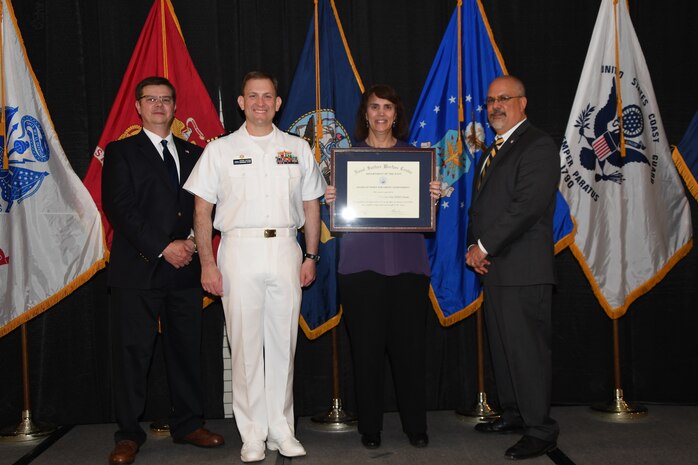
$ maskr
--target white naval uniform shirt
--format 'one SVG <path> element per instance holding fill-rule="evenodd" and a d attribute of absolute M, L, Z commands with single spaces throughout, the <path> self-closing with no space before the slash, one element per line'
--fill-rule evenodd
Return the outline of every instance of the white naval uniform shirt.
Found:
<path fill-rule="evenodd" d="M 217 206 L 213 226 L 224 234 L 234 229 L 247 228 L 301 228 L 305 222 L 303 201 L 313 200 L 324 195 L 326 184 L 307 142 L 301 138 L 284 133 L 274 126 L 271 139 L 264 150 L 251 138 L 244 123 L 238 130 L 227 136 L 214 140 L 208 144 L 185 184 L 184 189 Z"/>

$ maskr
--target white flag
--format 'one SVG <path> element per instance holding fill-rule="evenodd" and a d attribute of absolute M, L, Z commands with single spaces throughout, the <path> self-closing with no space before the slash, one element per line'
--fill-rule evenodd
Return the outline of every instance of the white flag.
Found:
<path fill-rule="evenodd" d="M 1 83 L 3 87 L 1 107 L 4 111 L 4 128 L 0 128 L 3 163 L 0 167 L 0 337 L 53 305 L 92 276 L 105 262 L 105 249 L 100 215 L 89 193 L 72 169 L 59 142 L 35 76 L 28 60 L 12 8 L 8 0 L 2 0 L 2 44 Z"/>
<path fill-rule="evenodd" d="M 672 159 L 647 67 L 624 1 L 603 0 L 595 26 L 561 150 L 561 188 L 577 224 L 577 232 L 571 249 L 582 267 L 602 307 L 611 318 L 621 317 L 633 301 L 651 289 L 692 248 L 692 229 L 689 205 Z M 622 118 L 617 116 L 620 107 Z"/>

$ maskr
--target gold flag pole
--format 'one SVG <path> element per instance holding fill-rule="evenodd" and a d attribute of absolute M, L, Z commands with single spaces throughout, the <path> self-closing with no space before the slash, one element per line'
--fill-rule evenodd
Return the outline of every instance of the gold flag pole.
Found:
<path fill-rule="evenodd" d="M 477 375 L 478 391 L 476 403 L 468 410 L 457 409 L 456 414 L 466 417 L 464 420 L 474 420 L 479 422 L 488 421 L 492 421 L 500 417 L 500 413 L 489 406 L 485 390 L 484 371 L 484 346 L 482 306 L 476 312 L 476 336 L 477 358 Z"/>
<path fill-rule="evenodd" d="M 0 135 L 3 139 L 2 148 L 2 170 L 9 170 L 9 158 L 7 152 L 7 144 L 5 128 L 6 127 L 5 120 L 5 103 L 4 70 L 4 62 L 3 47 L 4 39 L 1 25 L 4 24 L 4 12 L 2 4 L 0 4 L 0 96 L 1 100 L 0 105 Z"/>
<path fill-rule="evenodd" d="M 354 414 L 343 410 L 339 374 L 339 354 L 337 330 L 336 326 L 331 330 L 332 372 L 332 396 L 331 405 L 328 411 L 311 417 L 312 422 L 321 430 L 326 431 L 341 432 L 354 430 L 357 418 Z M 320 144 L 323 137 L 323 128 L 321 102 L 320 57 L 319 24 L 319 13 L 318 0 L 314 0 L 315 64 L 316 93 L 315 140 L 315 155 L 317 163 L 321 162 L 322 150 Z M 343 37 L 342 30 L 333 0 L 329 1 L 336 18 L 340 32 Z"/>
<path fill-rule="evenodd" d="M 53 433 L 57 428 L 53 425 L 34 422 L 32 418 L 30 402 L 29 375 L 29 369 L 28 350 L 26 322 L 21 327 L 22 367 L 23 395 L 23 400 L 22 419 L 18 425 L 4 428 L 0 433 L 0 441 L 7 442 L 22 442 L 36 440 Z"/>
<path fill-rule="evenodd" d="M 619 123 L 620 149 L 620 154 L 623 159 L 626 155 L 626 147 L 624 133 L 624 125 L 622 112 L 623 108 L 622 103 L 622 97 L 620 75 L 620 59 L 619 38 L 617 10 L 618 10 L 618 0 L 614 0 L 614 20 L 615 42 L 615 77 L 617 93 L 616 111 Z"/>
<path fill-rule="evenodd" d="M 484 381 L 484 356 L 482 310 L 481 306 L 476 312 L 476 330 L 477 370 L 478 392 L 476 403 L 468 410 L 457 409 L 455 413 L 469 420 L 484 421 L 493 420 L 499 417 L 499 413 L 492 409 L 487 402 L 487 396 L 485 392 Z M 461 125 L 465 120 L 462 93 L 462 0 L 458 0 L 457 7 L 457 41 L 458 85 L 458 100 L 459 104 L 458 119 L 458 136 L 457 149 L 461 155 L 464 151 L 466 146 L 462 139 L 461 130 Z M 484 150 L 484 147 L 478 147 L 475 124 L 474 109 L 471 115 L 472 141 L 476 148 L 473 153 L 479 148 Z"/>
<path fill-rule="evenodd" d="M 315 132 L 315 154 L 316 162 L 320 164 L 322 153 L 320 144 L 323 137 L 322 108 L 321 110 L 321 89 L 320 72 L 319 27 L 319 15 L 318 0 L 314 0 L 314 34 L 315 56 L 315 76 L 316 98 Z"/>
<path fill-rule="evenodd" d="M 623 397 L 623 391 L 621 383 L 620 357 L 619 338 L 619 326 L 618 319 L 613 319 L 613 326 L 614 377 L 614 396 L 611 401 L 604 403 L 591 404 L 591 409 L 601 414 L 608 414 L 612 419 L 621 421 L 630 420 L 644 416 L 648 413 L 648 409 L 643 405 L 626 402 Z"/>
<path fill-rule="evenodd" d="M 457 148 L 459 154 L 463 154 L 464 146 L 461 135 L 461 125 L 464 121 L 464 111 L 462 93 L 462 15 L 462 0 L 458 0 L 457 7 L 457 54 L 458 82 L 458 101 Z"/>
<path fill-rule="evenodd" d="M 335 326 L 331 331 L 332 369 L 332 396 L 331 407 L 327 412 L 311 417 L 311 420 L 317 425 L 319 429 L 326 431 L 339 432 L 351 431 L 355 429 L 357 419 L 356 415 L 343 410 L 340 388 L 339 361 L 339 357 L 337 327 Z"/>

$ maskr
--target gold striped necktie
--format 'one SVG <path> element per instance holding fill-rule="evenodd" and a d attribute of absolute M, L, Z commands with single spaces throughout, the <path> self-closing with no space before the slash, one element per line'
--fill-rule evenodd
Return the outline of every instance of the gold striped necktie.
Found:
<path fill-rule="evenodd" d="M 495 144 L 492 148 L 488 156 L 483 165 L 479 178 L 478 177 L 477 190 L 479 191 L 481 187 L 485 174 L 489 167 L 493 159 L 502 145 L 504 140 L 501 136 L 497 135 L 495 138 Z"/>

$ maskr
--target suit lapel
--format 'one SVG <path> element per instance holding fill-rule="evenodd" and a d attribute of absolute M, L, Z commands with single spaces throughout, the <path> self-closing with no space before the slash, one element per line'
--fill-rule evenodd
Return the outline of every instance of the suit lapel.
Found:
<path fill-rule="evenodd" d="M 507 154 L 514 150 L 516 144 L 523 133 L 527 130 L 530 125 L 527 119 L 513 132 L 498 151 L 496 155 L 492 160 L 490 165 L 483 179 L 479 190 L 476 189 L 475 197 L 484 189 L 485 185 L 493 172 L 496 170 L 498 164 L 501 164 L 502 160 L 506 158 Z M 482 163 L 478 163 L 480 170 L 476 171 L 479 175 L 481 169 Z M 494 142 L 488 149 L 487 154 L 494 145 Z"/>
<path fill-rule="evenodd" d="M 175 135 L 174 140 L 177 147 L 177 155 L 179 159 L 179 185 L 183 186 L 197 162 L 199 158 L 196 152 L 191 150 L 191 145 Z"/>
<path fill-rule="evenodd" d="M 486 175 L 483 181 L 479 184 L 481 184 L 480 189 L 478 189 L 478 185 L 481 172 L 484 164 L 488 156 L 492 150 L 495 146 L 494 140 L 491 145 L 487 147 L 480 157 L 476 166 L 474 175 L 473 190 L 473 201 L 478 197 L 479 193 L 484 185 L 484 181 L 487 177 Z"/>
<path fill-rule="evenodd" d="M 197 160 L 192 154 L 188 144 L 180 138 L 173 136 L 173 139 L 175 143 L 180 170 L 180 188 L 185 183 Z"/>

